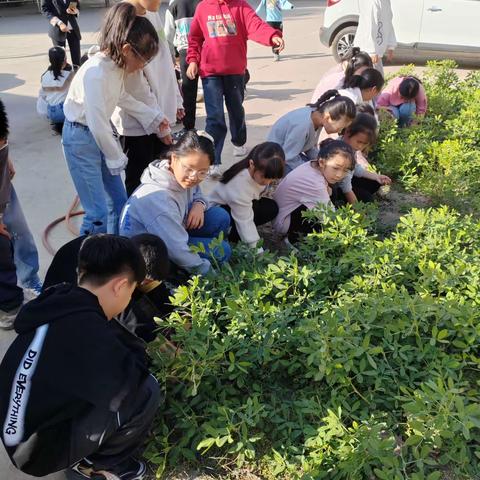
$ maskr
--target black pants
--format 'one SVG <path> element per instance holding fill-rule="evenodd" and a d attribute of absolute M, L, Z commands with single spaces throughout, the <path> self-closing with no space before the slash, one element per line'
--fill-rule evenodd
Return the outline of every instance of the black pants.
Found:
<path fill-rule="evenodd" d="M 106 418 L 105 411 L 94 410 L 77 420 L 72 426 L 72 444 L 71 458 L 76 461 L 85 458 L 92 463 L 94 470 L 108 470 L 119 465 L 127 460 L 132 456 L 136 456 L 140 453 L 151 426 L 159 405 L 161 396 L 159 386 L 155 379 L 149 375 L 145 381 L 135 393 L 135 400 L 131 402 L 128 408 L 120 408 L 118 413 L 109 413 Z M 102 442 L 99 447 L 99 439 L 103 436 Z"/>
<path fill-rule="evenodd" d="M 80 65 L 81 51 L 80 44 L 80 40 L 74 32 L 68 32 L 67 35 L 67 41 L 69 46 L 72 64 L 77 69 Z M 67 42 L 63 41 L 59 41 L 52 39 L 53 46 L 58 46 L 65 47 Z"/>
<path fill-rule="evenodd" d="M 254 222 L 256 226 L 262 225 L 271 221 L 278 215 L 278 207 L 275 201 L 269 198 L 261 198 L 258 200 L 252 200 L 252 207 L 254 214 Z M 240 237 L 237 230 L 236 225 L 232 217 L 231 222 L 231 229 L 228 238 L 229 241 L 233 243 L 240 241 Z M 221 206 L 231 214 L 231 210 L 229 206 L 225 205 Z"/>
<path fill-rule="evenodd" d="M 11 240 L 0 234 L 0 311 L 8 312 L 18 307 L 23 301 L 23 290 L 17 286 L 17 280 L 16 269 L 14 261 L 13 248 Z"/>
<path fill-rule="evenodd" d="M 184 129 L 190 130 L 195 128 L 196 116 L 196 104 L 198 85 L 198 76 L 193 80 L 189 79 L 186 74 L 188 66 L 187 61 L 186 63 L 187 50 L 182 50 L 179 52 L 182 83 L 183 106 L 185 110 L 185 116 L 183 120 Z"/>
<path fill-rule="evenodd" d="M 355 194 L 358 200 L 366 203 L 374 201 L 374 195 L 379 189 L 381 185 L 374 180 L 358 177 L 353 176 L 352 181 L 352 187 Z"/>
<path fill-rule="evenodd" d="M 165 154 L 169 147 L 162 142 L 158 138 L 155 134 L 132 137 L 121 136 L 120 141 L 123 149 L 128 158 L 128 162 L 125 171 L 125 187 L 129 197 L 140 184 L 140 180 L 144 170 L 155 159 L 160 158 Z"/>
<path fill-rule="evenodd" d="M 306 206 L 302 204 L 290 214 L 290 224 L 288 232 L 288 238 L 291 243 L 294 243 L 298 241 L 300 237 L 311 233 L 315 230 L 321 230 L 321 224 L 309 221 L 301 215 L 301 214 L 309 209 Z"/>
<path fill-rule="evenodd" d="M 266 22 L 268 25 L 277 30 L 280 30 L 282 33 L 283 31 L 283 22 Z M 272 47 L 272 52 L 276 54 L 275 49 L 277 47 Z"/>

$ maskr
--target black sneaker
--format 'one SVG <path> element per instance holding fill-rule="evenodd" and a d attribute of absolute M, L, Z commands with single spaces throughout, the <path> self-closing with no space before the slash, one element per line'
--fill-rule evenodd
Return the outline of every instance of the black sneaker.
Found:
<path fill-rule="evenodd" d="M 146 465 L 142 462 L 131 458 L 121 464 L 108 470 L 94 470 L 91 463 L 87 459 L 83 459 L 72 467 L 71 470 L 77 474 L 77 478 L 87 478 L 93 480 L 143 480 L 146 473 Z"/>

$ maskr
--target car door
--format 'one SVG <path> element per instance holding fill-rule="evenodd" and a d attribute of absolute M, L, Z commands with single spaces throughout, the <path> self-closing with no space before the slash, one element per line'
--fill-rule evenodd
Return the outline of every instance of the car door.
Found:
<path fill-rule="evenodd" d="M 480 18 L 480 0 L 424 0 L 419 44 L 419 48 L 431 50 L 472 53 L 476 51 L 480 51 L 480 36 L 478 33 L 478 21 Z"/>
<path fill-rule="evenodd" d="M 423 4 L 425 0 L 391 0 L 393 15 L 393 21 L 394 29 L 398 44 L 402 46 L 414 47 L 418 43 L 419 39 L 422 15 L 421 15 Z"/>

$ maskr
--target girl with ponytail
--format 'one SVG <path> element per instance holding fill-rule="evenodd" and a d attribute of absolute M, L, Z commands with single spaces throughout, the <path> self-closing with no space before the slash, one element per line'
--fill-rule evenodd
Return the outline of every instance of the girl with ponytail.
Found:
<path fill-rule="evenodd" d="M 317 86 L 313 94 L 311 101 L 313 103 L 327 91 L 327 90 L 345 88 L 345 83 L 349 81 L 353 75 L 360 73 L 367 68 L 373 67 L 372 61 L 369 54 L 361 51 L 358 47 L 354 47 L 350 51 L 339 64 L 333 67 L 324 74 Z"/>
<path fill-rule="evenodd" d="M 47 70 L 41 77 L 41 87 L 37 103 L 37 112 L 41 115 L 47 117 L 50 121 L 54 130 L 61 132 L 65 118 L 63 110 L 63 105 L 68 92 L 68 89 L 73 77 L 73 71 L 70 65 L 67 64 L 65 48 L 57 46 L 50 48 L 48 53 L 50 64 Z"/>
<path fill-rule="evenodd" d="M 368 68 L 359 73 L 354 75 L 345 81 L 343 89 L 339 90 L 340 94 L 352 99 L 357 106 L 363 103 L 370 104 L 373 108 L 373 99 L 379 96 L 384 85 L 384 77 L 379 71 L 374 68 Z"/>
<path fill-rule="evenodd" d="M 260 237 L 256 227 L 273 220 L 278 212 L 277 204 L 273 199 L 262 197 L 267 187 L 275 180 L 283 177 L 285 165 L 285 155 L 280 145 L 272 142 L 265 142 L 256 146 L 246 157 L 229 168 L 223 175 L 220 181 L 215 186 L 209 197 L 210 204 L 221 206 L 230 213 L 232 220 L 232 227 L 228 237 L 230 242 L 237 242 L 241 240 L 253 248 L 257 246 Z M 258 252 L 264 251 L 259 247 Z"/>
<path fill-rule="evenodd" d="M 121 175 L 127 163 L 127 158 L 113 132 L 110 120 L 116 106 L 120 105 L 137 114 L 147 126 L 156 123 L 160 113 L 125 93 L 124 83 L 126 74 L 142 69 L 158 51 L 158 35 L 151 23 L 145 18 L 137 17 L 135 9 L 130 3 L 118 3 L 108 11 L 101 30 L 99 44 L 100 50 L 83 64 L 74 77 L 64 104 L 65 121 L 62 137 L 63 148 L 68 167 L 85 213 L 80 231 L 81 235 L 100 233 L 118 233 L 118 222 L 121 211 L 127 198 Z"/>
<path fill-rule="evenodd" d="M 268 141 L 275 142 L 281 145 L 285 153 L 286 163 L 286 173 L 310 160 L 316 159 L 318 154 L 318 139 L 323 128 L 327 134 L 338 133 L 349 125 L 356 116 L 356 108 L 354 102 L 349 98 L 340 94 L 337 90 L 327 90 L 316 102 L 309 104 L 305 107 L 294 110 L 281 117 L 273 126 L 268 136 Z"/>

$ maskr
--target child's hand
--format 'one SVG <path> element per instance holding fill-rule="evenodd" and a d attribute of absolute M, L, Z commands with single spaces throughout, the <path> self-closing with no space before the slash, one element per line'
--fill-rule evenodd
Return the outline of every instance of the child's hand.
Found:
<path fill-rule="evenodd" d="M 2 235 L 8 238 L 9 239 L 11 239 L 11 236 L 7 229 L 6 225 L 2 222 L 0 222 L 0 235 Z"/>
<path fill-rule="evenodd" d="M 185 116 L 185 110 L 182 108 L 178 108 L 177 111 L 176 116 L 177 120 L 182 120 Z"/>
<path fill-rule="evenodd" d="M 378 175 L 377 178 L 377 182 L 381 184 L 382 185 L 390 185 L 392 182 L 391 178 L 385 175 Z"/>
<path fill-rule="evenodd" d="M 197 202 L 193 203 L 187 218 L 186 227 L 188 229 L 197 229 L 202 227 L 204 223 L 204 215 L 205 207 L 203 203 L 197 201 Z"/>
<path fill-rule="evenodd" d="M 69 25 L 67 25 L 63 23 L 59 24 L 59 27 L 62 32 L 67 33 L 71 30 L 68 26 Z"/>
<path fill-rule="evenodd" d="M 273 46 L 276 53 L 280 53 L 285 47 L 285 43 L 282 37 L 276 36 L 275 36 L 271 38 L 272 46 Z"/>
<path fill-rule="evenodd" d="M 379 56 L 376 54 L 371 54 L 370 56 L 372 60 L 372 62 L 374 65 L 378 63 L 379 61 Z"/>
<path fill-rule="evenodd" d="M 195 62 L 191 62 L 193 63 L 190 63 L 187 69 L 186 75 L 190 80 L 194 80 L 197 77 L 198 73 L 198 64 Z"/>
<path fill-rule="evenodd" d="M 164 118 L 160 123 L 158 129 L 160 134 L 169 132 L 170 131 L 170 127 L 169 122 L 167 118 Z"/>

